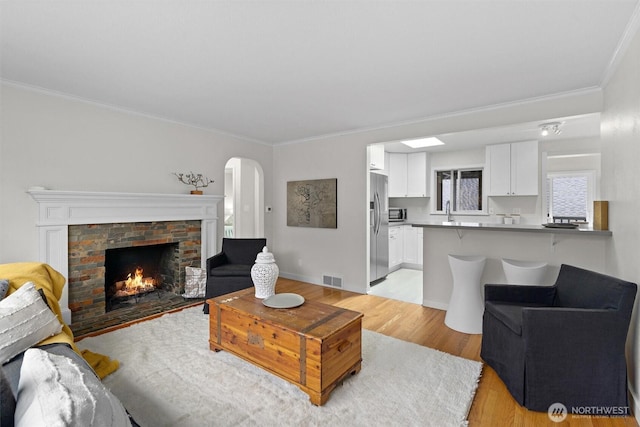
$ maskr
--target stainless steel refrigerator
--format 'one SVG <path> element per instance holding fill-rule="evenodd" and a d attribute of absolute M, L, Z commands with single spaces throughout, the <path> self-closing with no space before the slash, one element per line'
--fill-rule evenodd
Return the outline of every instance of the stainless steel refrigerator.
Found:
<path fill-rule="evenodd" d="M 370 204 L 370 281 L 373 282 L 385 277 L 388 273 L 389 269 L 389 244 L 388 193 L 388 178 L 387 176 L 374 173 L 370 173 L 370 196 L 369 200 Z"/>

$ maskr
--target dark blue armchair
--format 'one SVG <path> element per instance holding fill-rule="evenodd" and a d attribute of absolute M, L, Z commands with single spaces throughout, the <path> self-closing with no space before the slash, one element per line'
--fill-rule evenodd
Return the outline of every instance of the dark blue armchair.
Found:
<path fill-rule="evenodd" d="M 570 413 L 576 407 L 628 408 L 625 345 L 636 293 L 636 284 L 591 271 L 563 264 L 555 284 L 550 286 L 485 285 L 485 306 L 481 355 L 482 359 L 497 372 L 511 394 L 520 405 L 535 411 L 547 411 L 552 403 L 563 403 Z"/>
<path fill-rule="evenodd" d="M 207 277 L 205 299 L 207 299 L 233 292 L 253 286 L 253 283 L 250 275 L 251 269 L 255 262 L 258 253 L 260 253 L 266 244 L 266 238 L 223 238 L 222 247 L 221 252 L 208 259 L 206 268 L 207 272 Z M 209 306 L 205 301 L 204 308 L 204 313 L 209 314 Z"/>

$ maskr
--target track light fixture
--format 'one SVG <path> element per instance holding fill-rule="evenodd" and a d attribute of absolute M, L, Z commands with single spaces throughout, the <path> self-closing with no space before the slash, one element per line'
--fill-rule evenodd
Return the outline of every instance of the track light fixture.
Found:
<path fill-rule="evenodd" d="M 562 131 L 563 130 L 559 127 L 562 125 L 562 122 L 551 122 L 547 123 L 544 123 L 540 125 L 539 124 L 540 130 L 540 132 L 542 136 L 547 136 L 552 133 L 556 135 L 559 135 Z"/>

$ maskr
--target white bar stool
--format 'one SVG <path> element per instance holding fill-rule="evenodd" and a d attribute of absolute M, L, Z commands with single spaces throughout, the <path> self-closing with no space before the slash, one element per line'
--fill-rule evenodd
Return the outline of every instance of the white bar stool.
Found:
<path fill-rule="evenodd" d="M 482 333 L 482 320 L 484 309 L 484 302 L 482 297 L 480 280 L 484 270 L 486 258 L 482 256 L 470 256 L 448 255 L 449 262 L 453 278 L 453 289 L 449 304 L 445 318 L 445 324 L 450 328 L 464 333 L 473 334 L 478 334 Z"/>
<path fill-rule="evenodd" d="M 534 261 L 525 261 L 510 259 L 502 259 L 502 264 L 506 278 L 507 284 L 526 285 L 542 285 L 546 273 L 547 263 Z"/>

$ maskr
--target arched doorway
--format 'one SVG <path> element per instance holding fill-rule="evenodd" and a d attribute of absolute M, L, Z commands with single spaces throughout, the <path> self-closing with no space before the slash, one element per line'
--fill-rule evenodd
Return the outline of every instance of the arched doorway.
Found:
<path fill-rule="evenodd" d="M 264 175 L 261 165 L 252 159 L 233 157 L 225 164 L 224 201 L 224 237 L 248 238 L 264 236 Z"/>

